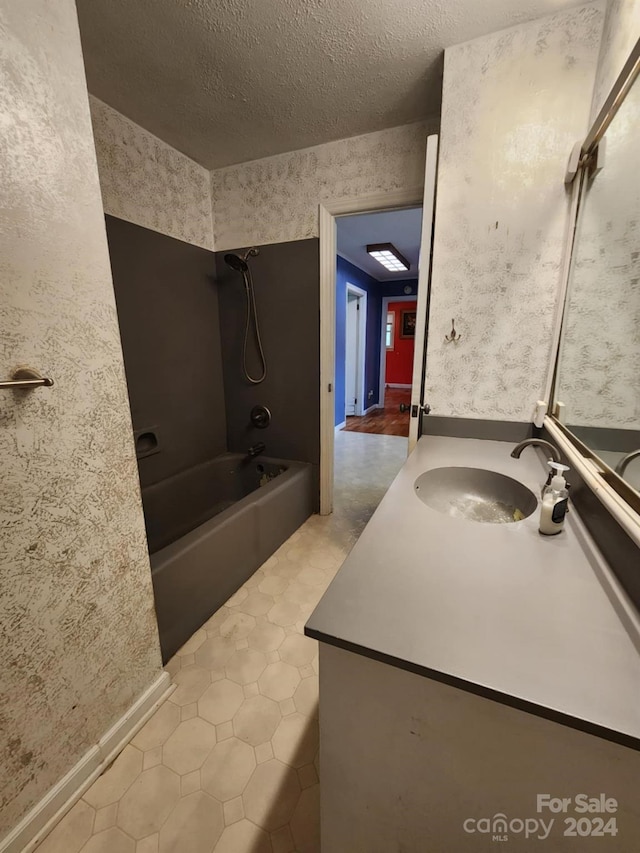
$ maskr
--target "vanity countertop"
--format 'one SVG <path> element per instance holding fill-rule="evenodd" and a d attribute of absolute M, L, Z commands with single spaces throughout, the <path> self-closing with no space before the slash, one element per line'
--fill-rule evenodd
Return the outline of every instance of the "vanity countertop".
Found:
<path fill-rule="evenodd" d="M 446 466 L 465 466 L 489 469 L 510 476 L 528 486 L 538 496 L 546 474 L 540 451 L 527 447 L 519 460 L 510 457 L 512 443 L 424 435 L 397 476 L 361 536 L 308 621 L 304 633 L 323 642 L 336 645 L 632 747 L 640 750 L 640 653 L 633 623 L 607 566 L 572 507 L 562 533 L 549 538 L 538 534 L 539 509 L 524 521 L 508 524 L 483 524 L 444 515 L 426 506 L 414 493 L 414 480 L 425 470 Z"/>

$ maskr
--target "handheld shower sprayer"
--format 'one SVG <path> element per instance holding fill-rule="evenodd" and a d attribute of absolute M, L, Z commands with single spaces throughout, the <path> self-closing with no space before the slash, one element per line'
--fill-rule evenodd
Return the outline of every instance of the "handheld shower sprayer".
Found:
<path fill-rule="evenodd" d="M 242 274 L 245 288 L 246 306 L 246 317 L 243 348 L 243 357 L 242 366 L 245 377 L 251 384 L 259 384 L 266 378 L 267 367 L 259 329 L 257 312 L 253 282 L 248 260 L 259 255 L 259 248 L 251 247 L 242 256 L 232 253 L 225 254 L 224 261 L 230 268 Z M 256 344 L 262 367 L 261 375 L 257 378 L 253 377 L 249 372 L 247 365 L 247 350 L 249 334 L 252 318 Z"/>
<path fill-rule="evenodd" d="M 250 257 L 254 257 L 259 255 L 259 249 L 255 247 L 252 247 L 247 250 L 243 256 L 232 253 L 225 254 L 224 259 L 225 262 L 228 266 L 236 271 L 244 273 L 249 271 L 249 267 L 247 262 Z"/>

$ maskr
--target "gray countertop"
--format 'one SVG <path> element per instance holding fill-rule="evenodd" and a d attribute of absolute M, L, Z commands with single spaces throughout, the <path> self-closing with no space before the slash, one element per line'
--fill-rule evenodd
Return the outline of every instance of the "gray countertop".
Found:
<path fill-rule="evenodd" d="M 510 457 L 511 443 L 427 436 L 420 440 L 306 625 L 305 633 L 314 638 L 358 652 L 636 748 L 640 749 L 640 657 L 635 617 L 574 510 L 568 516 L 563 533 L 549 538 L 538 534 L 538 511 L 521 522 L 510 524 L 482 524 L 441 514 L 423 504 L 414 493 L 414 481 L 421 472 L 443 466 L 466 466 L 490 469 L 520 480 L 537 495 L 546 475 L 542 456 L 527 448 L 519 461 Z"/>

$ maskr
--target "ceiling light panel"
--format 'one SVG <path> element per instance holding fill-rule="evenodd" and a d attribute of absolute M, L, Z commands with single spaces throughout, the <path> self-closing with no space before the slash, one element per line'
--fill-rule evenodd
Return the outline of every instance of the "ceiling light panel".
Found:
<path fill-rule="evenodd" d="M 390 243 L 383 243 L 381 244 L 371 244 L 367 246 L 367 253 L 389 271 L 396 272 L 407 272 L 410 268 L 410 264 L 404 256 Z"/>

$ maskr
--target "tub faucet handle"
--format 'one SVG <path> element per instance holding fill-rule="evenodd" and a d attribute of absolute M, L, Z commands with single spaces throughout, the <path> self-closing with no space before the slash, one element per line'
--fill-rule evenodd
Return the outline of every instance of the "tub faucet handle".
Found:
<path fill-rule="evenodd" d="M 252 408 L 250 415 L 250 421 L 254 427 L 261 429 L 268 427 L 271 421 L 271 411 L 265 406 L 261 405 L 257 405 Z"/>

